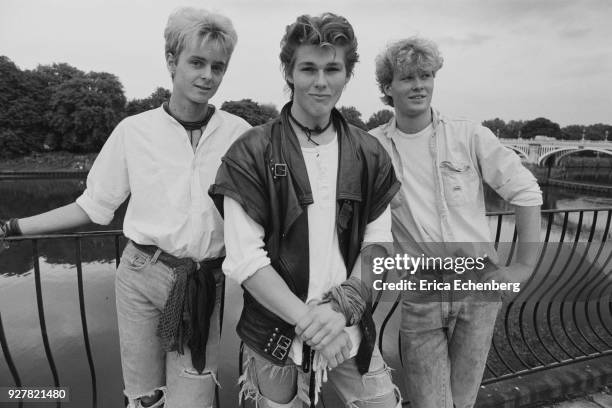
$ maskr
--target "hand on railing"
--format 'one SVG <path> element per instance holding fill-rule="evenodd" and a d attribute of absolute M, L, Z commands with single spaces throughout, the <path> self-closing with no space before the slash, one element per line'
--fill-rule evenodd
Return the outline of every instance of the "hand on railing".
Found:
<path fill-rule="evenodd" d="M 17 218 L 12 218 L 8 220 L 0 220 L 0 238 L 23 235 L 22 234 Z"/>
<path fill-rule="evenodd" d="M 16 218 L 12 218 L 8 220 L 4 220 L 0 219 L 0 253 L 9 247 L 8 242 L 4 238 L 12 236 L 21 235 L 21 231 Z"/>
<path fill-rule="evenodd" d="M 496 269 L 488 271 L 482 276 L 482 282 L 490 282 L 494 280 L 498 283 L 515 283 L 524 284 L 530 277 L 534 271 L 534 267 L 517 262 L 515 262 L 508 266 L 501 266 Z M 502 298 L 506 292 L 502 290 Z"/>
<path fill-rule="evenodd" d="M 8 221 L 7 221 L 0 219 L 0 239 L 4 238 L 7 234 L 8 225 Z"/>

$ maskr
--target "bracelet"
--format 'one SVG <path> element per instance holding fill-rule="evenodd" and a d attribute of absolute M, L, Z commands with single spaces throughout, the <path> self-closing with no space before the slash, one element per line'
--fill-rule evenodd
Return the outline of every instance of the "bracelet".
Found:
<path fill-rule="evenodd" d="M 338 311 L 344 315 L 348 326 L 351 326 L 359 323 L 369 301 L 370 294 L 367 286 L 358 278 L 351 277 L 340 285 L 331 288 L 323 297 L 323 301 L 330 302 L 333 310 Z"/>
<path fill-rule="evenodd" d="M 17 236 L 21 236 L 22 232 L 19 226 L 17 218 L 12 218 L 0 224 L 0 228 L 1 228 L 4 234 L 4 237 Z"/>

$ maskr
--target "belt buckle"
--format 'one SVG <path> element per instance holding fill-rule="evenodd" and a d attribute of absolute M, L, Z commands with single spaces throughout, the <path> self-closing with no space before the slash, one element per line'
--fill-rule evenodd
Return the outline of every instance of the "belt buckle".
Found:
<path fill-rule="evenodd" d="M 277 341 L 276 347 L 274 349 L 271 354 L 276 358 L 280 360 L 283 360 L 287 354 L 291 345 L 292 341 L 287 337 L 283 335 L 280 335 Z"/>
<path fill-rule="evenodd" d="M 272 166 L 273 176 L 276 177 L 286 177 L 288 174 L 288 169 L 286 164 L 284 163 L 274 163 Z"/>

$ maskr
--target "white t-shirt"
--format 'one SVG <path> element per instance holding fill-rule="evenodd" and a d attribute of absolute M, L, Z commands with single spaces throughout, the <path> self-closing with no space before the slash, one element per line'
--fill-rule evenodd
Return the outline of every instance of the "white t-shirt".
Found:
<path fill-rule="evenodd" d="M 430 148 L 430 144 L 433 133 L 433 126 L 431 124 L 424 129 L 414 134 L 408 134 L 395 129 L 394 141 L 399 154 L 402 159 L 403 174 L 396 174 L 402 184 L 402 188 L 397 194 L 402 195 L 394 199 L 409 200 L 414 214 L 419 214 L 417 221 L 429 242 L 443 242 L 442 233 L 436 206 L 431 204 L 436 202 L 435 193 L 435 184 L 433 164 L 434 162 Z"/>

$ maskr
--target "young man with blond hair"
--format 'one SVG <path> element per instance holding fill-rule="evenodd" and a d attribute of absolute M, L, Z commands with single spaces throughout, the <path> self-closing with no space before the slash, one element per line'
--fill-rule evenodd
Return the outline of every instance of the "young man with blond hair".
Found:
<path fill-rule="evenodd" d="M 115 210 L 130 196 L 123 227 L 125 236 L 130 240 L 123 253 L 116 277 L 116 299 L 125 394 L 131 407 L 200 408 L 213 406 L 215 392 L 220 334 L 220 312 L 224 283 L 221 265 L 225 253 L 222 220 L 206 192 L 213 181 L 222 156 L 233 141 L 250 127 L 245 121 L 208 104 L 221 83 L 237 40 L 237 35 L 230 20 L 224 16 L 193 8 L 180 8 L 170 15 L 165 32 L 165 55 L 173 86 L 171 99 L 162 106 L 125 119 L 117 125 L 96 159 L 88 176 L 86 189 L 76 202 L 37 216 L 6 222 L 2 229 L 4 235 L 35 234 L 76 227 L 89 222 L 106 225 L 112 220 Z"/>
<path fill-rule="evenodd" d="M 385 103 L 394 108 L 395 118 L 371 132 L 389 152 L 402 187 L 391 203 L 394 241 L 399 251 L 413 257 L 455 255 L 456 252 L 442 253 L 450 248 L 461 248 L 463 255 L 488 258 L 495 264 L 496 257 L 485 213 L 483 181 L 516 208 L 516 223 L 520 244 L 513 264 L 487 273 L 483 279 L 501 282 L 522 282 L 531 274 L 537 253 L 535 242 L 539 241 L 541 193 L 534 176 L 522 166 L 516 154 L 506 149 L 489 129 L 471 121 L 445 117 L 431 107 L 435 76 L 444 63 L 435 43 L 423 38 L 414 37 L 391 43 L 376 59 L 376 78 Z M 440 291 L 417 294 L 406 290 L 402 295 L 401 346 L 404 376 L 407 390 L 406 398 L 413 408 L 471 408 L 475 402 L 483 373 L 497 315 L 500 305 L 499 298 L 484 300 L 479 296 L 458 296 Z M 424 278 L 448 281 L 456 278 L 455 272 L 423 271 Z"/>

